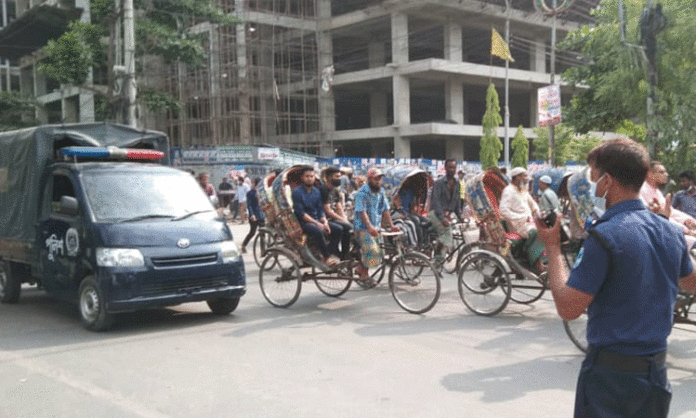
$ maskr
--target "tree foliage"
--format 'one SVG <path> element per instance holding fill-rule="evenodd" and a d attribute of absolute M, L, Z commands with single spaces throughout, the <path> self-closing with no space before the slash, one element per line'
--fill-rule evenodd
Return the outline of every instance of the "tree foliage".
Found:
<path fill-rule="evenodd" d="M 33 114 L 35 103 L 32 101 L 22 97 L 16 92 L 1 91 L 0 94 L 0 131 L 8 131 L 37 125 L 37 121 L 32 117 L 28 116 Z"/>
<path fill-rule="evenodd" d="M 529 152 L 529 144 L 528 140 L 525 136 L 523 131 L 523 127 L 524 126 L 520 125 L 513 139 L 511 146 L 513 150 L 513 153 L 511 161 L 511 167 L 521 167 L 528 168 Z"/>
<path fill-rule="evenodd" d="M 555 148 L 555 165 L 562 166 L 569 162 L 576 162 L 581 163 L 585 161 L 590 150 L 600 143 L 601 139 L 591 135 L 585 135 L 577 134 L 573 128 L 567 125 L 561 124 L 556 126 L 554 142 Z M 548 159 L 548 147 L 549 129 L 546 127 L 534 129 L 537 136 L 533 141 L 535 159 L 544 161 Z"/>
<path fill-rule="evenodd" d="M 486 111 L 483 117 L 483 121 L 482 125 L 483 131 L 483 135 L 480 141 L 480 161 L 484 170 L 493 166 L 497 166 L 503 146 L 501 141 L 496 132 L 502 122 L 502 118 L 500 112 L 499 98 L 495 86 L 491 83 L 487 89 L 486 100 Z"/>
<path fill-rule="evenodd" d="M 587 26 L 570 33 L 560 46 L 584 57 L 586 65 L 566 70 L 564 78 L 578 87 L 570 104 L 564 111 L 564 122 L 574 127 L 580 132 L 595 130 L 620 132 L 640 141 L 646 139 L 647 98 L 650 90 L 646 70 L 646 64 L 642 48 L 635 46 L 640 44 L 639 22 L 644 2 L 640 0 L 625 0 L 627 21 L 626 43 L 620 42 L 617 0 L 603 0 L 596 12 L 597 24 L 592 27 Z M 677 172 L 683 168 L 693 168 L 694 158 L 691 146 L 696 142 L 696 47 L 696 0 L 662 0 L 662 9 L 668 23 L 667 27 L 657 35 L 657 51 L 656 60 L 657 82 L 655 90 L 654 116 L 649 120 L 650 129 L 657 134 L 649 139 L 656 147 L 657 157 L 664 162 L 670 172 Z"/>

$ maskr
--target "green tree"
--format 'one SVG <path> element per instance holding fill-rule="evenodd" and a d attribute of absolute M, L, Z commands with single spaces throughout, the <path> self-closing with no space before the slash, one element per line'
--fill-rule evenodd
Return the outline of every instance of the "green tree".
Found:
<path fill-rule="evenodd" d="M 564 109 L 564 122 L 583 133 L 592 130 L 621 132 L 639 141 L 645 138 L 646 111 L 649 88 L 646 73 L 646 65 L 642 50 L 632 45 L 640 44 L 639 22 L 644 2 L 640 0 L 625 0 L 627 21 L 627 43 L 620 42 L 617 0 L 603 0 L 596 10 L 597 23 L 592 27 L 583 27 L 569 34 L 560 47 L 584 57 L 587 64 L 567 70 L 563 75 L 566 80 L 578 87 L 569 106 Z M 657 48 L 656 68 L 658 77 L 655 92 L 654 115 L 649 122 L 652 131 L 657 133 L 650 138 L 657 151 L 656 157 L 663 161 L 670 172 L 677 172 L 679 168 L 693 164 L 692 146 L 696 141 L 696 82 L 696 41 L 696 0 L 666 0 L 661 2 L 669 26 L 657 36 Z"/>
<path fill-rule="evenodd" d="M 4 91 L 0 93 L 0 131 L 8 131 L 27 127 L 34 126 L 38 123 L 33 116 L 35 107 L 35 102 L 22 97 L 17 92 L 8 92 Z"/>
<path fill-rule="evenodd" d="M 120 17 L 124 6 L 112 0 L 92 0 L 90 4 L 91 14 L 91 23 L 73 22 L 62 36 L 48 44 L 44 51 L 45 57 L 40 68 L 44 74 L 62 83 L 88 89 L 96 93 L 100 116 L 107 117 L 123 104 L 123 99 L 115 87 L 116 76 L 113 72 L 114 53 L 116 46 L 114 41 L 117 25 L 121 24 Z M 212 0 L 135 0 L 134 5 L 135 9 L 136 49 L 136 78 L 141 78 L 144 66 L 139 64 L 142 57 L 158 57 L 164 63 L 178 62 L 191 66 L 199 66 L 206 62 L 207 54 L 204 44 L 208 39 L 208 33 L 198 34 L 189 30 L 194 24 L 206 21 L 215 24 L 232 26 L 238 23 L 235 17 L 214 6 Z M 139 102 L 151 111 L 178 111 L 180 105 L 176 99 L 165 92 L 154 87 L 143 86 L 139 95 Z M 107 69 L 108 87 L 104 89 L 88 84 L 89 69 L 103 67 Z M 106 47 L 101 41 L 105 37 L 111 42 Z"/>
<path fill-rule="evenodd" d="M 520 125 L 512 142 L 511 146 L 513 150 L 513 153 L 511 161 L 511 167 L 521 167 L 528 168 L 529 152 L 529 144 L 528 140 L 524 135 L 523 129 L 522 125 Z"/>
<path fill-rule="evenodd" d="M 495 86 L 491 83 L 487 89 L 486 100 L 486 111 L 483 117 L 483 121 L 482 125 L 483 131 L 483 135 L 480 141 L 480 161 L 484 170 L 493 166 L 497 166 L 503 146 L 502 142 L 495 132 L 502 122 L 502 118 L 500 112 L 499 98 Z"/>

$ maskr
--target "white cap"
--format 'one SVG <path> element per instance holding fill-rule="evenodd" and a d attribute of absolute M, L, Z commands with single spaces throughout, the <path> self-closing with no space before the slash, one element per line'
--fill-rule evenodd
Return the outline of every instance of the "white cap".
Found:
<path fill-rule="evenodd" d="M 510 178 L 512 178 L 516 177 L 516 176 L 527 172 L 527 170 L 521 167 L 514 167 L 510 172 Z"/>
<path fill-rule="evenodd" d="M 551 184 L 552 182 L 552 181 L 551 177 L 547 175 L 544 175 L 540 177 L 539 182 L 542 182 L 547 184 Z"/>

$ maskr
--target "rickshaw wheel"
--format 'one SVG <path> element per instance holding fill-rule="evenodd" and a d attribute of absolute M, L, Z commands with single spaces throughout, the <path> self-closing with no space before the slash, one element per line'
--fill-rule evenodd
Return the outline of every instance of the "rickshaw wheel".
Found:
<path fill-rule="evenodd" d="M 326 295 L 332 297 L 339 297 L 344 294 L 350 289 L 352 282 L 352 272 L 350 266 L 339 268 L 336 272 L 331 274 L 330 277 L 314 279 L 315 284 L 320 291 Z"/>
<path fill-rule="evenodd" d="M 399 306 L 408 312 L 418 314 L 424 313 L 433 308 L 439 298 L 441 290 L 440 277 L 432 263 L 425 255 L 418 253 L 406 253 L 401 257 L 397 257 L 391 267 L 389 274 L 389 284 L 392 295 Z"/>
<path fill-rule="evenodd" d="M 262 293 L 265 299 L 273 306 L 284 308 L 291 306 L 299 298 L 302 282 L 300 268 L 299 264 L 294 256 L 287 250 L 280 248 L 271 248 L 267 252 L 259 271 L 259 282 Z"/>
<path fill-rule="evenodd" d="M 259 268 L 266 254 L 267 250 L 276 244 L 276 240 L 272 231 L 266 228 L 260 227 L 257 234 L 254 238 L 252 246 L 253 256 L 256 263 Z"/>
<path fill-rule="evenodd" d="M 522 276 L 521 280 L 513 277 L 511 287 L 511 299 L 517 303 L 528 304 L 532 303 L 540 299 L 545 292 L 546 288 L 544 284 L 545 281 L 544 276 L 548 274 L 545 271 L 540 277 L 541 284 L 539 281 L 530 280 Z"/>
<path fill-rule="evenodd" d="M 458 279 L 458 289 L 463 303 L 474 313 L 485 316 L 492 316 L 502 311 L 509 303 L 511 292 L 511 284 L 504 265 L 497 259 L 485 253 L 470 254 L 465 260 L 459 272 Z"/>
<path fill-rule="evenodd" d="M 578 348 L 583 352 L 587 352 L 588 346 L 586 337 L 587 325 L 587 315 L 588 314 L 584 313 L 579 317 L 574 320 L 570 321 L 563 320 L 563 323 L 565 331 L 569 338 L 577 348 Z"/>

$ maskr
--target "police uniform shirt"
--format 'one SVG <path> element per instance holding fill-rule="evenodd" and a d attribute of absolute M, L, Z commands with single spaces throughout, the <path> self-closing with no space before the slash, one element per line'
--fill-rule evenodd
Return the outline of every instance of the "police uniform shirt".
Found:
<path fill-rule="evenodd" d="M 593 227 L 604 239 L 612 251 L 610 256 L 604 248 L 593 236 L 589 235 L 582 248 L 571 271 L 567 285 L 595 297 L 588 308 L 587 340 L 591 346 L 604 348 L 626 355 L 649 355 L 664 351 L 673 320 L 673 310 L 678 290 L 678 279 L 689 275 L 693 269 L 683 234 L 665 219 L 647 210 L 642 202 L 636 199 L 622 202 L 609 208 Z"/>

